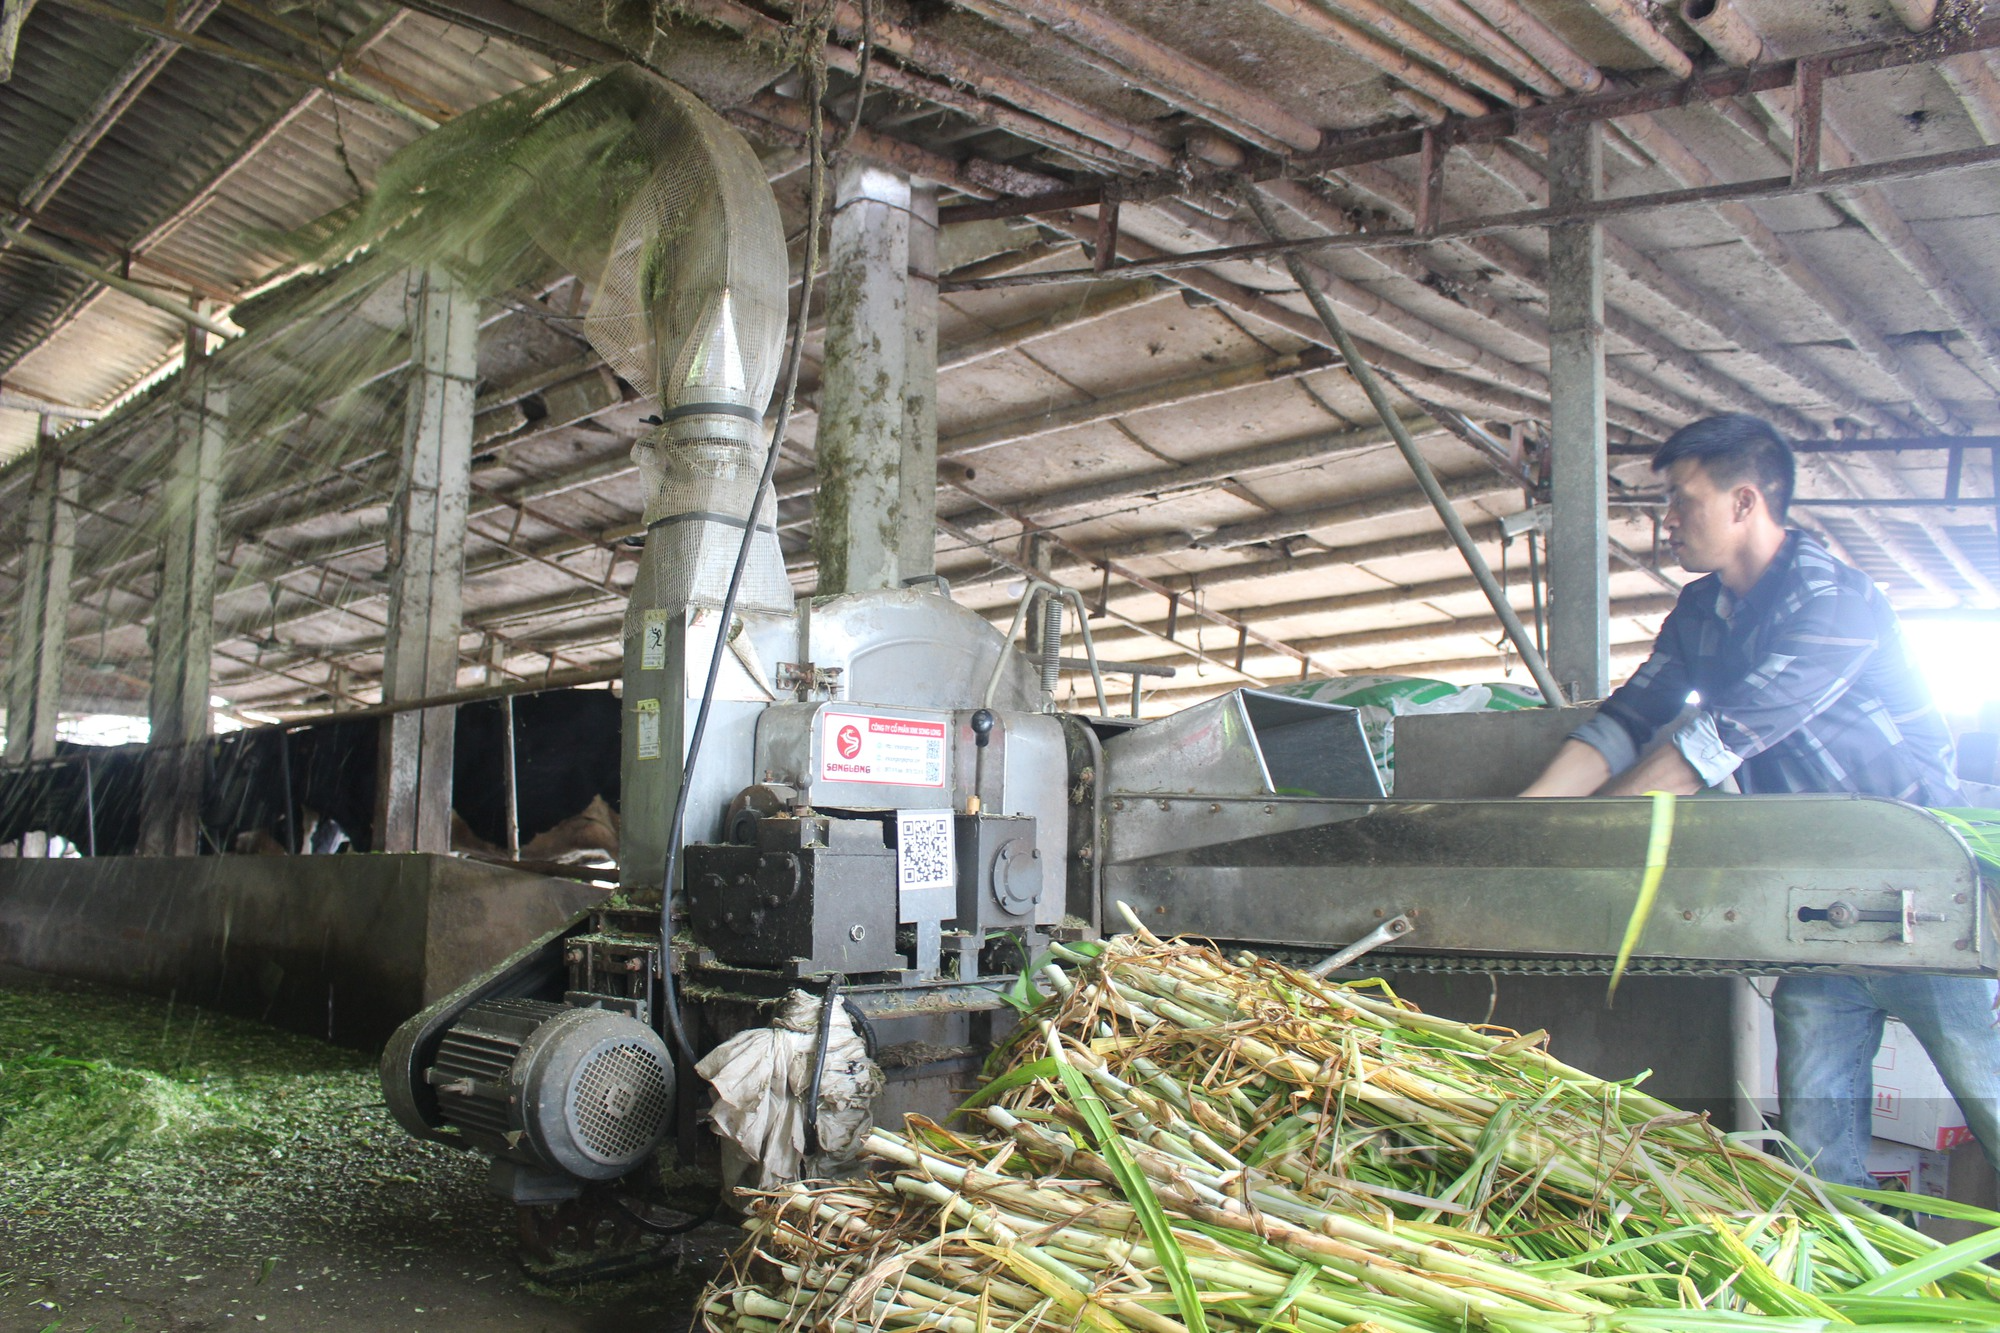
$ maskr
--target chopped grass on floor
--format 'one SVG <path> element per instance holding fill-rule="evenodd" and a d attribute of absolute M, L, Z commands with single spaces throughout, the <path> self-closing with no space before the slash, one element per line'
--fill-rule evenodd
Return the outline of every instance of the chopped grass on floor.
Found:
<path fill-rule="evenodd" d="M 213 1226 L 224 1228 L 247 1245 L 284 1245 L 382 1225 L 398 1230 L 492 1223 L 472 1158 L 408 1138 L 384 1108 L 371 1056 L 167 1001 L 91 989 L 0 989 L 0 1214 L 20 1221 L 14 1244 L 58 1243 L 81 1227 L 102 1237 L 164 1238 Z"/>
<path fill-rule="evenodd" d="M 568 1330 L 598 1327 L 599 1311 L 620 1310 L 621 1327 L 686 1328 L 695 1286 L 719 1263 L 732 1238 L 721 1225 L 676 1242 L 690 1264 L 580 1288 L 525 1283 L 516 1267 L 514 1211 L 484 1191 L 481 1157 L 409 1138 L 383 1106 L 374 1056 L 160 1000 L 95 988 L 40 989 L 0 979 L 0 1330 L 163 1328 L 372 1330 L 419 1327 Z"/>

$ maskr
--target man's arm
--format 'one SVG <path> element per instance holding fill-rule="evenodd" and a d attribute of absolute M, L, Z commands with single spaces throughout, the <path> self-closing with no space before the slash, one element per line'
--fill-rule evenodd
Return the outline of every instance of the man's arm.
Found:
<path fill-rule="evenodd" d="M 1691 687 L 1688 667 L 1678 647 L 1683 614 L 1678 604 L 1664 624 L 1646 663 L 1602 705 L 1596 717 L 1576 729 L 1541 775 L 1519 794 L 1525 797 L 1572 797 L 1596 794 L 1617 774 L 1642 761 L 1638 748 L 1683 709 Z"/>
<path fill-rule="evenodd" d="M 1572 797 L 1594 794 L 1612 776 L 1609 763 L 1598 749 L 1580 740 L 1568 739 L 1563 744 L 1552 761 L 1538 778 L 1519 794 L 1524 797 Z"/>
<path fill-rule="evenodd" d="M 1554 797 L 1642 795 L 1656 790 L 1691 795 L 1707 785 L 1671 741 L 1656 747 L 1625 772 L 1613 777 L 1607 759 L 1596 749 L 1582 740 L 1567 740 L 1542 775 L 1519 795 L 1529 798 Z"/>
<path fill-rule="evenodd" d="M 1672 740 L 1653 748 L 1631 768 L 1601 788 L 1597 794 L 1607 796 L 1633 796 L 1658 791 L 1690 796 L 1708 785 Z"/>

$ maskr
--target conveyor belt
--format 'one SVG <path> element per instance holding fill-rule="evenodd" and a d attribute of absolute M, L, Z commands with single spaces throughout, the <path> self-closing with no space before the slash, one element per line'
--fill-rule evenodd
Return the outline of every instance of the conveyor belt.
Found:
<path fill-rule="evenodd" d="M 1262 951 L 1293 949 L 1324 957 L 1401 914 L 1414 922 L 1414 934 L 1371 957 L 1370 970 L 1605 976 L 1638 901 L 1654 806 L 1643 799 L 1396 801 L 1114 793 L 1108 804 L 1110 854 L 1102 871 L 1107 921 L 1122 903 L 1151 927 L 1237 942 Z M 1846 968 L 1990 975 L 1996 961 L 1977 864 L 1958 836 L 1926 811 L 1900 802 L 1847 796 L 1761 796 L 1679 802 L 1663 880 L 1631 961 L 1634 974 L 1731 975 Z"/>

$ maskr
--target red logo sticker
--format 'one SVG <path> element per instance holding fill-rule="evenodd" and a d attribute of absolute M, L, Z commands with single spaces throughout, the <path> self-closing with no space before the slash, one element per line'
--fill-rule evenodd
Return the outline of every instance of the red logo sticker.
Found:
<path fill-rule="evenodd" d="M 842 726 L 837 734 L 836 743 L 842 757 L 851 760 L 858 756 L 862 748 L 862 737 L 858 728 L 850 724 Z"/>

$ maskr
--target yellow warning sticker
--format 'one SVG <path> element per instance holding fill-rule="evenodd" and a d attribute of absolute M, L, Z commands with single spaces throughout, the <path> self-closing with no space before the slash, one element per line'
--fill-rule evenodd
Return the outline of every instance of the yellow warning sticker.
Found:
<path fill-rule="evenodd" d="M 662 717 L 660 700 L 656 698 L 644 698 L 634 701 L 637 723 L 637 758 L 641 760 L 658 759 L 661 753 L 661 725 Z"/>

